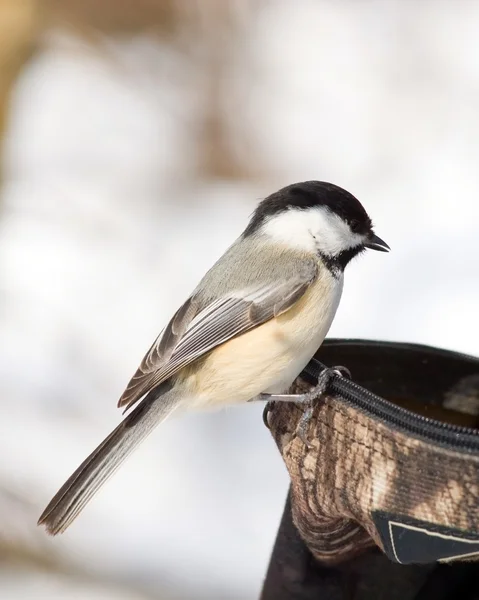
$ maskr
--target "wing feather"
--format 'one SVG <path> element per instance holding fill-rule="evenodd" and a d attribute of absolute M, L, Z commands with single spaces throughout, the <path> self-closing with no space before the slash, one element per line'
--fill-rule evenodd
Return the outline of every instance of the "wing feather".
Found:
<path fill-rule="evenodd" d="M 303 295 L 317 276 L 317 263 L 311 261 L 307 268 L 300 269 L 296 274 L 288 279 L 255 286 L 224 296 L 201 307 L 201 303 L 196 295 L 189 298 L 176 313 L 168 325 L 152 345 L 119 401 L 117 406 L 125 406 L 127 410 L 153 388 L 173 375 L 192 362 L 228 340 L 249 330 L 283 313 L 292 307 Z"/>

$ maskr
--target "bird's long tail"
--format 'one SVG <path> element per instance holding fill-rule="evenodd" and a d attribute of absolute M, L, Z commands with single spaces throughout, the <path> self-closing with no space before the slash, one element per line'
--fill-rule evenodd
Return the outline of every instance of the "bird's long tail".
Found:
<path fill-rule="evenodd" d="M 156 389 L 151 391 L 144 399 L 90 455 L 69 478 L 53 498 L 39 518 L 38 525 L 45 525 L 47 532 L 52 535 L 64 532 L 100 488 L 122 463 L 151 432 L 159 423 L 166 419 L 177 406 L 178 399 L 174 389 L 165 390 L 163 385 Z"/>

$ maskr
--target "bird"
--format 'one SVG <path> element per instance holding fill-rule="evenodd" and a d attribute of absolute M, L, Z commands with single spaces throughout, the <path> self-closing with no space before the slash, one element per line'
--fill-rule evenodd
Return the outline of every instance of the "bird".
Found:
<path fill-rule="evenodd" d="M 343 287 L 344 270 L 351 260 L 367 249 L 387 252 L 391 248 L 374 233 L 372 221 L 358 199 L 339 186 L 324 181 L 306 181 L 288 185 L 259 202 L 243 232 L 210 269 L 152 344 L 119 400 L 118 406 L 130 411 L 124 419 L 75 471 L 48 504 L 38 521 L 51 536 L 64 532 L 105 482 L 149 434 L 166 418 L 190 410 L 212 409 L 257 400 L 287 400 L 311 402 L 315 393 L 324 389 L 325 379 L 310 394 L 289 396 L 286 392 L 319 348 L 331 325 L 339 304 Z"/>

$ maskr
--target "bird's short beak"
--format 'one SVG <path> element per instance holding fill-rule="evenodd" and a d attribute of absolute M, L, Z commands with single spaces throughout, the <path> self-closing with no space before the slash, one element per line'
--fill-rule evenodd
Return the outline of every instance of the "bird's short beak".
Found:
<path fill-rule="evenodd" d="M 388 252 L 391 248 L 383 240 L 373 233 L 369 237 L 367 242 L 364 244 L 366 248 L 384 252 Z"/>

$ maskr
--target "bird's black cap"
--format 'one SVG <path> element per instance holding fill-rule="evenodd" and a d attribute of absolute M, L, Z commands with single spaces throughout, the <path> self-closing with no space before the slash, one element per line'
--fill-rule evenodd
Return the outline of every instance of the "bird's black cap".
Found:
<path fill-rule="evenodd" d="M 270 195 L 261 202 L 256 209 L 243 235 L 248 236 L 256 232 L 267 219 L 290 209 L 307 209 L 321 206 L 326 207 L 342 219 L 347 222 L 353 232 L 361 234 L 368 234 L 372 228 L 372 222 L 362 205 L 353 195 L 340 187 L 327 182 L 315 181 L 307 181 L 289 185 Z"/>

